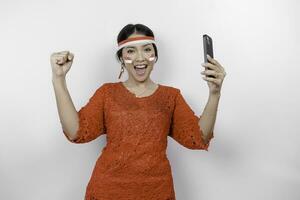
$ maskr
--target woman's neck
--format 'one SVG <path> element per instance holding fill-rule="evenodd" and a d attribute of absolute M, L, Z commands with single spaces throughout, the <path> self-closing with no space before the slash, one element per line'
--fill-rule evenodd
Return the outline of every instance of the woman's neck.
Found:
<path fill-rule="evenodd" d="M 155 85 L 157 84 L 155 83 L 150 79 L 148 79 L 142 82 L 137 81 L 130 79 L 132 80 L 128 79 L 125 82 L 124 80 L 124 84 L 129 87 L 132 88 L 143 89 L 150 88 Z"/>

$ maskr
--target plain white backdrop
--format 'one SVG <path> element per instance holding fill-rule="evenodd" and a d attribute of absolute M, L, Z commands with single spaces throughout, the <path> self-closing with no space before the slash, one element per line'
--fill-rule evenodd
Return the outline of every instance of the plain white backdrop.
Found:
<path fill-rule="evenodd" d="M 168 139 L 167 155 L 171 163 L 177 200 L 218 200 L 222 199 L 241 200 L 300 200 L 300 128 L 299 124 L 300 80 L 300 48 L 299 0 L 246 0 L 239 1 L 229 0 L 149 1 L 140 0 L 122 1 L 71 0 L 49 1 L 33 0 L 29 1 L 3 0 L 0 3 L 0 48 L 1 74 L 0 85 L 1 89 L 0 174 L 0 199 L 11 200 L 82 200 L 92 171 L 96 161 L 106 143 L 106 136 L 101 136 L 92 142 L 84 144 L 74 144 L 69 142 L 63 134 L 57 110 L 51 78 L 50 53 L 57 51 L 69 50 L 75 54 L 73 66 L 67 75 L 67 85 L 75 106 L 78 109 L 85 104 L 99 85 L 105 82 L 126 81 L 127 73 L 119 80 L 120 65 L 116 61 L 114 56 L 117 45 L 117 36 L 122 27 L 130 23 L 143 23 L 152 29 L 156 37 L 159 56 L 151 75 L 152 80 L 158 83 L 179 88 L 187 101 L 197 115 L 201 115 L 208 98 L 208 85 L 201 77 L 203 57 L 202 34 L 208 34 L 213 38 L 215 58 L 223 65 L 227 74 L 223 83 L 214 132 L 215 136 L 212 140 L 208 152 L 188 149 L 177 143 L 172 138 Z"/>

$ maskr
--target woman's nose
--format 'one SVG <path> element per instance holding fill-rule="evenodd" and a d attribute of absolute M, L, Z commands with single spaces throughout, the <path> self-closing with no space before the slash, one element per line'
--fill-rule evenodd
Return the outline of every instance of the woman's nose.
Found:
<path fill-rule="evenodd" d="M 144 56 L 142 52 L 140 51 L 138 51 L 137 60 L 140 61 L 140 60 L 143 61 L 144 60 Z"/>

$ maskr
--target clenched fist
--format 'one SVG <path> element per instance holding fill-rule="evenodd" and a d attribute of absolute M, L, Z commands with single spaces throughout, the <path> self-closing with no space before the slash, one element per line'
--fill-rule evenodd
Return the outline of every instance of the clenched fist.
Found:
<path fill-rule="evenodd" d="M 53 75 L 55 77 L 65 77 L 67 72 L 68 72 L 71 67 L 73 61 L 74 55 L 68 51 L 63 51 L 61 52 L 56 52 L 52 54 L 50 58 Z"/>

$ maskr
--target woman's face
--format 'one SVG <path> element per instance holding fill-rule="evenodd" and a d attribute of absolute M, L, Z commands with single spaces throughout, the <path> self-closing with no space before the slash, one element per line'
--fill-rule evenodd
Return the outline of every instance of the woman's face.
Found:
<path fill-rule="evenodd" d="M 128 46 L 123 48 L 122 53 L 122 58 L 129 75 L 129 78 L 133 78 L 138 81 L 143 81 L 149 78 L 151 72 L 155 61 L 154 56 L 155 58 L 155 51 L 154 47 L 151 43 L 149 44 L 148 44 L 144 43 L 146 44 L 137 44 Z M 136 34 L 132 34 L 129 38 L 130 38 L 138 36 L 146 36 L 144 35 Z"/>

